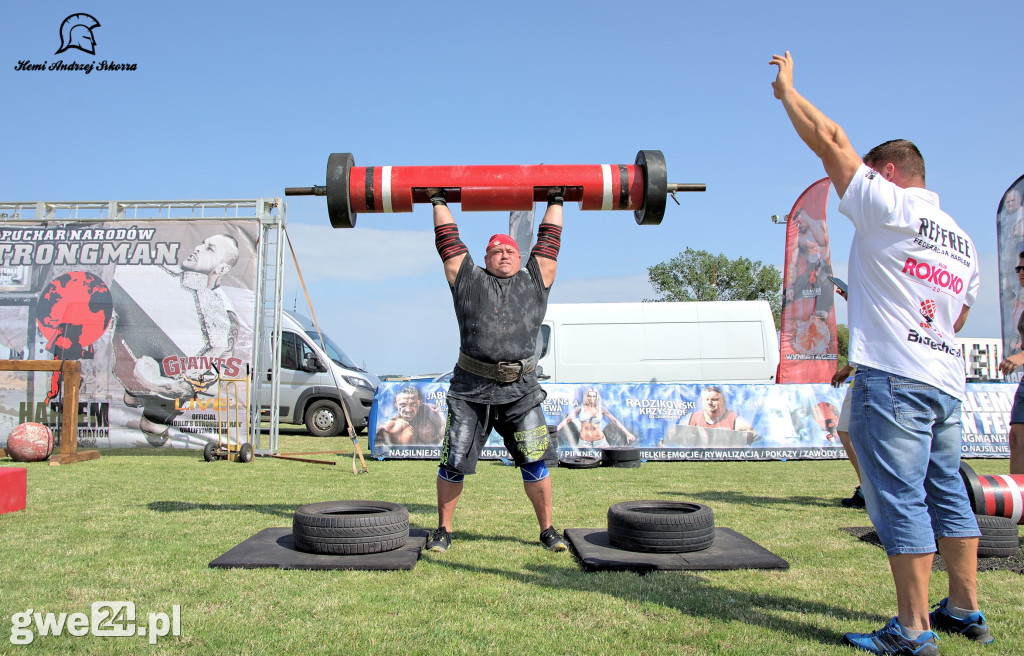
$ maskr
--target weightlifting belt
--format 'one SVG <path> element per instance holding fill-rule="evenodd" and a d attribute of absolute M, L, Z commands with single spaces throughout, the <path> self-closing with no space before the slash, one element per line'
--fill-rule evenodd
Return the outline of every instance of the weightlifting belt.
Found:
<path fill-rule="evenodd" d="M 491 379 L 501 383 L 509 383 L 517 381 L 530 372 L 534 371 L 537 357 L 533 356 L 519 361 L 506 361 L 495 363 L 486 363 L 471 357 L 460 351 L 457 363 L 459 367 L 470 373 Z"/>

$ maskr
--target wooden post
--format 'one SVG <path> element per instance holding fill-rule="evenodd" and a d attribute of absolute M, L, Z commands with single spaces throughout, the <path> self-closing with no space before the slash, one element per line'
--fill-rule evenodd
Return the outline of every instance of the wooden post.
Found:
<path fill-rule="evenodd" d="M 90 450 L 78 451 L 77 444 L 78 402 L 81 379 L 81 363 L 76 360 L 0 360 L 0 371 L 44 371 L 53 372 L 60 371 L 64 377 L 64 397 L 62 408 L 61 441 L 59 453 L 52 455 L 48 461 L 51 466 L 101 458 L 99 450 Z"/>

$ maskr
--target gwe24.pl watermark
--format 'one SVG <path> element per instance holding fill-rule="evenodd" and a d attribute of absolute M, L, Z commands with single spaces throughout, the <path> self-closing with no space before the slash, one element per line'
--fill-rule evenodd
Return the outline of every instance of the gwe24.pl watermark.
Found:
<path fill-rule="evenodd" d="M 100 637 L 148 636 L 150 645 L 155 645 L 159 638 L 167 636 L 180 636 L 180 605 L 172 605 L 171 615 L 162 612 L 148 613 L 146 624 L 136 624 L 136 611 L 134 602 L 122 601 L 98 601 L 91 604 L 89 613 L 42 613 L 29 609 L 12 615 L 10 643 L 17 645 L 31 644 L 37 636 L 60 636 L 66 633 L 78 637 L 89 635 Z"/>

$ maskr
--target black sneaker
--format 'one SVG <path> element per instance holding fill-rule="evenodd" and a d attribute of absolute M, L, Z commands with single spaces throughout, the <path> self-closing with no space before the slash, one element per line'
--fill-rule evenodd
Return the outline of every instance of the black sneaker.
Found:
<path fill-rule="evenodd" d="M 950 614 L 946 608 L 949 598 L 945 598 L 934 606 L 929 616 L 932 628 L 949 633 L 957 633 L 982 644 L 991 644 L 994 640 L 988 629 L 986 620 L 983 614 L 979 611 L 972 612 L 964 618 L 957 618 Z"/>
<path fill-rule="evenodd" d="M 442 527 L 438 527 L 431 535 L 429 540 L 425 543 L 425 550 L 442 553 L 451 547 L 452 533 Z"/>
<path fill-rule="evenodd" d="M 568 546 L 555 528 L 550 526 L 541 533 L 539 538 L 542 545 L 548 550 L 558 552 L 567 550 Z"/>
<path fill-rule="evenodd" d="M 841 502 L 842 506 L 849 508 L 865 508 L 866 504 L 861 488 L 862 487 L 858 485 L 851 497 L 842 499 Z"/>

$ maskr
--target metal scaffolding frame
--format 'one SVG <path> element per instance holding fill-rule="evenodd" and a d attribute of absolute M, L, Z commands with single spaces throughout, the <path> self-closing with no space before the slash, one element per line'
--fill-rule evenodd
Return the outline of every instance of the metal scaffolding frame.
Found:
<path fill-rule="evenodd" d="M 287 212 L 285 203 L 279 198 L 262 199 L 238 199 L 103 201 L 56 201 L 0 202 L 0 225 L 23 224 L 32 225 L 63 221 L 81 223 L 93 222 L 218 220 L 253 221 L 259 224 L 257 251 L 257 276 L 253 322 L 252 384 L 250 388 L 250 406 L 252 414 L 248 439 L 257 455 L 274 455 L 278 454 L 280 345 L 283 275 L 284 233 Z M 268 383 L 270 387 L 270 407 L 266 417 L 261 416 L 259 401 Z M 266 339 L 271 345 L 271 363 L 261 363 L 262 345 Z M 265 441 L 261 432 L 261 419 L 269 422 L 269 432 Z M 260 375 L 265 368 L 268 376 Z"/>

